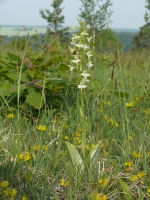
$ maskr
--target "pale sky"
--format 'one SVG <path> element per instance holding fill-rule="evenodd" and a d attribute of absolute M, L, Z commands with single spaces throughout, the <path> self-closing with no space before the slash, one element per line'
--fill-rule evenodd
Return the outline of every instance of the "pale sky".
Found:
<path fill-rule="evenodd" d="M 9 25 L 48 25 L 47 21 L 41 17 L 40 13 L 39 12 L 40 9 L 50 9 L 52 12 L 52 7 L 51 9 L 50 5 L 52 2 L 52 0 L 0 0 L 0 25 L 8 24 Z M 113 5 L 110 9 L 114 12 L 113 13 L 111 17 L 111 21 L 114 22 L 108 26 L 114 28 L 129 28 L 136 29 L 144 25 L 144 21 L 143 17 L 146 10 L 145 7 L 145 0 L 112 0 Z M 65 7 L 63 11 L 63 15 L 65 16 L 65 26 L 73 26 L 78 24 L 77 18 L 79 18 L 78 16 L 80 12 L 79 8 L 81 7 L 81 3 L 80 0 L 64 0 L 62 7 L 66 6 Z"/>

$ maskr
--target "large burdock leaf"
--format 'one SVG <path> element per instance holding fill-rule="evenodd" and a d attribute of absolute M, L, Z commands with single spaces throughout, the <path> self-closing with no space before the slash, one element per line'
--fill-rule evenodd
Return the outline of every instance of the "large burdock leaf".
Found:
<path fill-rule="evenodd" d="M 127 184 L 122 180 L 118 178 L 118 180 L 121 186 L 124 193 L 125 199 L 128 200 L 133 200 L 132 196 L 131 196 L 129 188 Z"/>
<path fill-rule="evenodd" d="M 99 155 L 100 149 L 100 147 L 101 141 L 91 149 L 90 154 L 90 167 L 95 166 L 97 163 Z"/>
<path fill-rule="evenodd" d="M 26 99 L 26 102 L 30 105 L 37 109 L 40 109 L 43 105 L 42 97 L 41 93 L 37 92 L 35 92 L 32 88 L 30 91 L 29 89 L 29 94 Z"/>
<path fill-rule="evenodd" d="M 72 143 L 66 142 L 66 145 L 68 149 L 70 155 L 73 165 L 75 168 L 77 172 L 77 173 L 82 174 L 84 171 L 84 164 L 81 156 L 74 146 L 75 145 L 70 144 Z"/>

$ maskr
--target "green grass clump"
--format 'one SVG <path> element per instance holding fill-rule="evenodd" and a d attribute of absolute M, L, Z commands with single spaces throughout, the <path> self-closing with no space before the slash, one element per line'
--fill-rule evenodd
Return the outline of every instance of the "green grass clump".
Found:
<path fill-rule="evenodd" d="M 17 53 L 9 52 L 4 51 L 0 58 L 1 71 L 0 72 L 0 83 L 1 87 L 0 92 L 0 112 L 1 116 L 0 121 L 0 194 L 0 199 L 18 199 L 16 200 L 37 199 L 41 200 L 48 199 L 68 199 L 77 200 L 81 199 L 94 200 L 111 200 L 115 199 L 119 200 L 150 199 L 150 172 L 149 168 L 150 164 L 150 105 L 149 101 L 150 93 L 149 87 L 150 57 L 147 52 L 140 53 L 136 52 L 125 53 L 119 52 L 118 48 L 111 52 L 103 54 L 92 51 L 92 44 L 88 44 L 92 55 L 91 61 L 86 54 L 87 52 L 77 46 L 70 52 L 68 48 L 62 48 L 59 43 L 51 43 L 51 48 L 39 53 L 32 52 L 28 52 L 28 43 L 26 49 Z M 90 75 L 87 83 L 84 79 L 85 89 L 78 88 L 79 84 L 83 87 L 83 77 L 81 77 L 83 70 Z M 77 36 L 81 36 L 88 37 L 85 31 L 87 27 L 81 24 L 81 32 L 77 33 Z M 82 58 L 82 62 L 77 65 L 71 63 L 72 59 L 77 60 L 77 58 Z M 89 71 L 85 71 L 87 62 L 94 65 Z M 82 45 L 86 41 L 82 39 L 78 44 Z M 69 70 L 70 65 L 74 67 L 73 72 Z"/>

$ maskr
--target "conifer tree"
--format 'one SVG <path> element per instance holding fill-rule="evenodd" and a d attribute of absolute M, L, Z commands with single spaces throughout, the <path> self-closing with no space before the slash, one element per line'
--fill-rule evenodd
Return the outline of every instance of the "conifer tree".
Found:
<path fill-rule="evenodd" d="M 55 36 L 59 36 L 61 37 L 68 34 L 68 27 L 64 28 L 62 28 L 62 24 L 64 23 L 64 18 L 66 18 L 62 15 L 62 11 L 65 9 L 61 7 L 61 5 L 63 2 L 63 0 L 53 0 L 53 1 L 51 5 L 52 9 L 53 7 L 53 12 L 51 12 L 51 11 L 47 9 L 43 10 L 40 10 L 40 13 L 42 17 L 43 18 L 47 20 L 49 26 L 48 31 L 50 33 L 54 33 Z"/>

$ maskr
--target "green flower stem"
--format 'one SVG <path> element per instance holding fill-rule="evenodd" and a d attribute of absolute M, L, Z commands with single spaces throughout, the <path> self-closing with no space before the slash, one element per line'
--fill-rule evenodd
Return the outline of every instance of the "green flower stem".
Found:
<path fill-rule="evenodd" d="M 87 136 L 86 131 L 87 133 L 86 126 L 86 120 L 85 116 L 84 101 L 84 95 L 85 95 L 82 89 L 81 92 L 81 101 L 80 112 L 81 116 L 82 128 L 83 129 L 82 134 L 82 154 L 84 159 L 85 157 L 85 153 L 86 139 Z"/>

